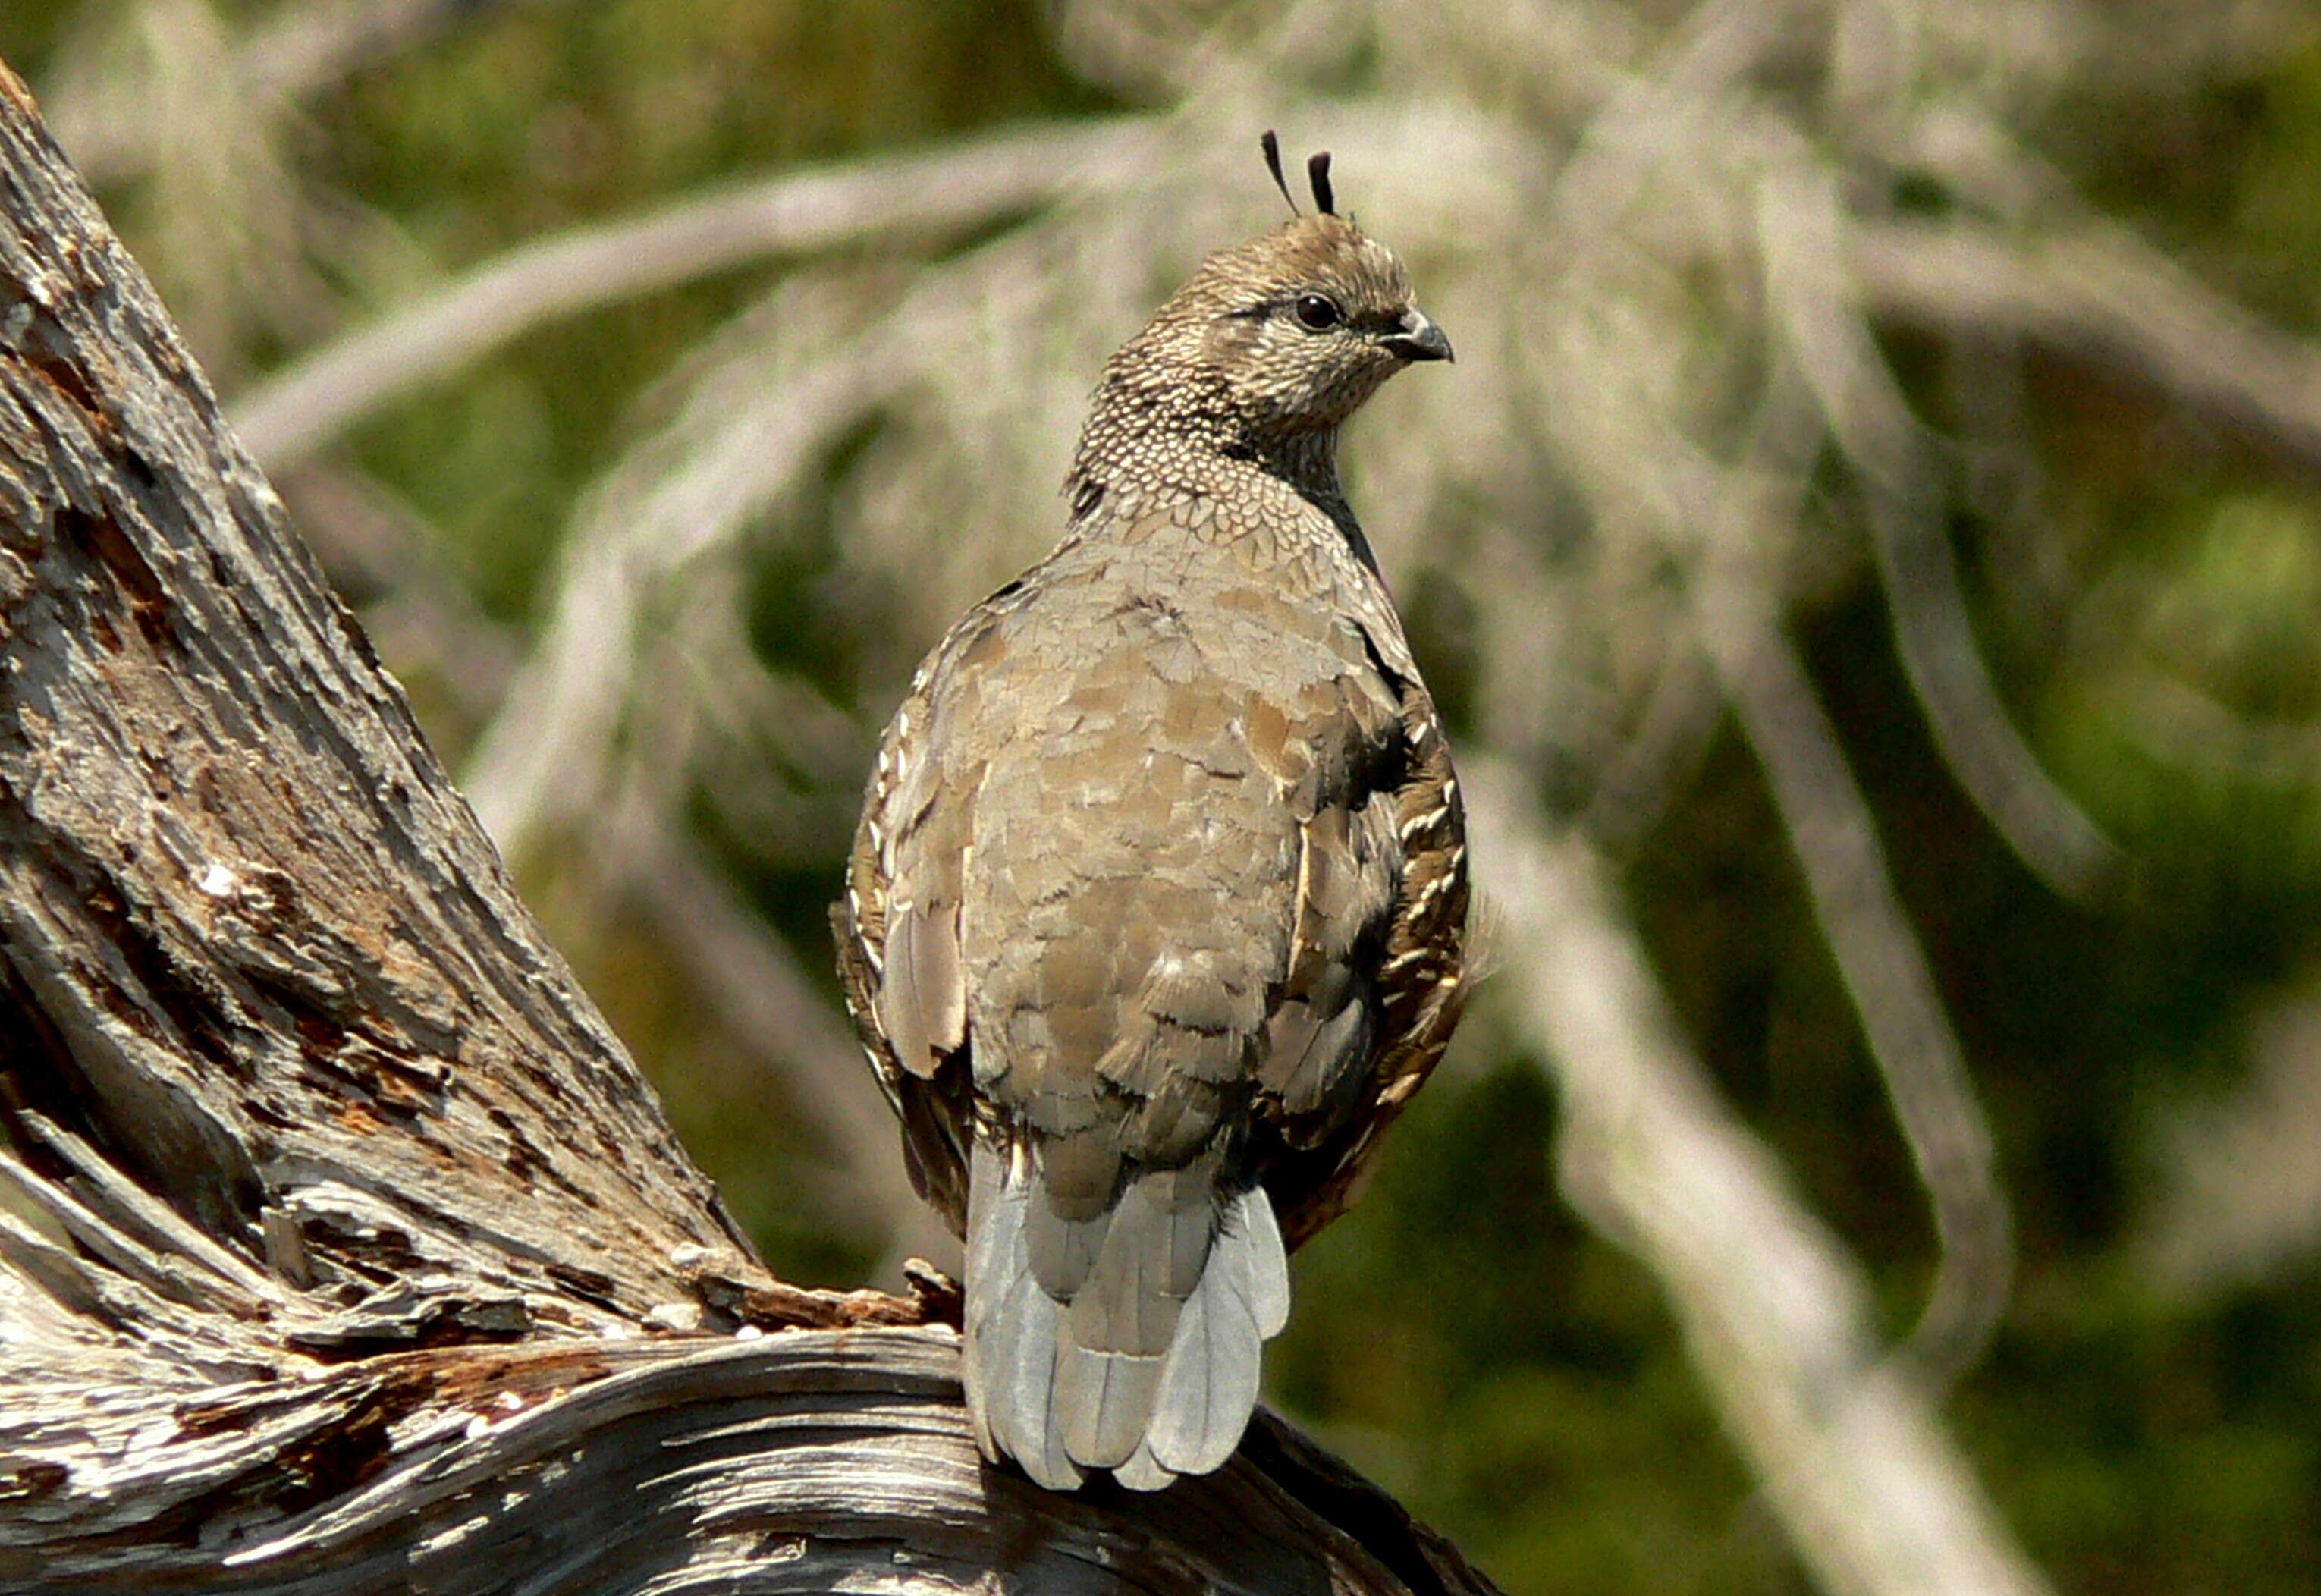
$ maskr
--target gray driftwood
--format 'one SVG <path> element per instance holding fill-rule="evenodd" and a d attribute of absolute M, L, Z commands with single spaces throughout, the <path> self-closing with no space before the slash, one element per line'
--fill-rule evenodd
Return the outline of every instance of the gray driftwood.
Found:
<path fill-rule="evenodd" d="M 41 127 L 24 87 L 0 67 L 0 1590 L 219 1592 L 811 1591 L 1470 1591 L 1488 1587 L 1394 1504 L 1268 1416 L 1226 1470 L 1155 1496 L 1049 1494 L 979 1462 L 964 1421 L 941 1282 L 908 1300 L 790 1288 L 766 1273 L 672 1136 L 648 1087 L 517 898 L 494 850 L 423 743 L 404 699 L 294 536 L 156 300 Z"/>

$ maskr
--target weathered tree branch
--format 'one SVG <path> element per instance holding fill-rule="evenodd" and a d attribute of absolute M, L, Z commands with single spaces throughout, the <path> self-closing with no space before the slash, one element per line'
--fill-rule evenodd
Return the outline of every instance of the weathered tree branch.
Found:
<path fill-rule="evenodd" d="M 943 1297 L 804 1291 L 766 1273 L 674 1140 L 648 1087 L 517 898 L 494 850 L 422 741 L 403 697 L 322 581 L 156 301 L 47 137 L 21 84 L 0 68 L 0 1588 L 299 1591 L 951 1591 L 999 1576 L 1044 1591 L 1484 1591 L 1487 1585 L 1390 1502 L 1268 1418 L 1226 1471 L 1156 1496 L 1050 1494 L 978 1460 L 962 1414 Z"/>

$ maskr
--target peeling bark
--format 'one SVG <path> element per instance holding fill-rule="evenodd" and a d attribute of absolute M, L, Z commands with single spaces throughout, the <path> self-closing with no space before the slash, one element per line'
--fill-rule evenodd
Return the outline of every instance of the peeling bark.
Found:
<path fill-rule="evenodd" d="M 675 1140 L 647 1084 L 518 899 L 499 860 L 347 612 L 332 597 L 147 286 L 50 141 L 23 86 L 0 67 L 0 1586 L 8 1590 L 284 1592 L 951 1590 L 1469 1591 L 1489 1587 L 1392 1502 L 1267 1415 L 1225 1471 L 1156 1495 L 1045 1492 L 977 1457 L 957 1384 L 956 1302 L 932 1279 L 911 1299 L 802 1290 L 769 1276 Z"/>

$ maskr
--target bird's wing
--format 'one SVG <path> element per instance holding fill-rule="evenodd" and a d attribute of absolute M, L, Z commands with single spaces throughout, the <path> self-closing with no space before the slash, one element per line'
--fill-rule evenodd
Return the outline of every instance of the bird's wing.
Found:
<path fill-rule="evenodd" d="M 1266 1178 L 1292 1251 L 1344 1210 L 1360 1192 L 1383 1132 L 1439 1062 L 1468 996 L 1467 935 L 1470 903 L 1462 802 L 1443 731 L 1431 698 L 1415 674 L 1399 675 L 1375 649 L 1371 657 L 1397 706 L 1389 758 L 1374 762 L 1337 807 L 1324 808 L 1304 827 L 1299 913 L 1290 981 L 1273 1017 L 1262 1110 L 1279 1129 L 1284 1146 Z"/>
<path fill-rule="evenodd" d="M 915 1188 L 958 1233 L 965 1228 L 973 1085 L 967 1066 L 966 977 L 960 942 L 961 880 L 972 843 L 982 771 L 978 759 L 986 679 L 1006 658 L 1009 618 L 1024 606 L 1031 589 L 1020 579 L 997 592 L 957 624 L 922 665 L 881 739 L 850 858 L 845 891 L 832 909 L 841 977 L 849 1008 L 881 1088 L 900 1121 L 908 1168 Z"/>

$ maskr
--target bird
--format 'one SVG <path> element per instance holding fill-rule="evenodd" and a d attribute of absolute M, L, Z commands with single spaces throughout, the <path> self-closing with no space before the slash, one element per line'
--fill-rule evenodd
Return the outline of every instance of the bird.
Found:
<path fill-rule="evenodd" d="M 1236 1451 L 1258 1400 L 1262 1345 L 1288 1317 L 1288 1254 L 1352 1201 L 1386 1128 L 1440 1059 L 1467 997 L 1469 889 L 1462 802 L 1443 725 L 1335 466 L 1339 430 L 1383 382 L 1414 363 L 1451 361 L 1448 335 L 1418 308 L 1398 258 L 1337 211 L 1326 150 L 1307 162 L 1315 209 L 1300 213 L 1270 132 L 1261 146 L 1291 218 L 1263 235 L 1211 254 L 1104 368 L 1064 489 L 1069 514 L 1053 551 L 961 617 L 926 657 L 880 740 L 833 921 L 842 988 L 875 1075 L 899 1122 L 913 1185 L 964 1239 L 963 1385 L 981 1453 L 1061 1491 L 1102 1473 L 1139 1491 L 1217 1469 Z"/>

